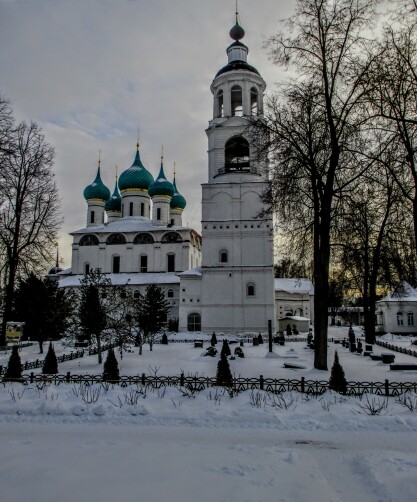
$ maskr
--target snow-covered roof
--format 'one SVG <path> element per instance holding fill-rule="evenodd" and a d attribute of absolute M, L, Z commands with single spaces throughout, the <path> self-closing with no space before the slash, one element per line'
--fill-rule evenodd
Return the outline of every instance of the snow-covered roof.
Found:
<path fill-rule="evenodd" d="M 137 285 L 160 284 L 180 284 L 179 276 L 174 273 L 169 273 L 165 272 L 163 273 L 130 273 L 108 274 L 104 274 L 105 277 L 111 280 L 112 285 L 130 285 L 128 286 Z M 73 287 L 80 286 L 80 281 L 85 276 L 80 274 L 81 275 L 73 275 L 65 277 L 59 280 L 59 287 Z"/>
<path fill-rule="evenodd" d="M 185 271 L 178 274 L 179 277 L 188 276 L 202 276 L 202 268 L 200 267 L 195 267 L 197 268 L 190 269 Z"/>
<path fill-rule="evenodd" d="M 305 317 L 299 316 L 285 316 L 283 317 L 282 317 L 278 320 L 286 320 L 301 321 L 305 321 L 309 322 L 310 320 L 310 319 Z"/>
<path fill-rule="evenodd" d="M 379 301 L 382 302 L 405 302 L 403 301 L 412 302 L 417 302 L 417 290 L 411 286 L 407 281 L 401 281 L 399 285 L 392 291 L 386 296 Z"/>
<path fill-rule="evenodd" d="M 275 278 L 275 291 L 283 291 L 294 294 L 305 294 L 314 295 L 314 287 L 310 279 L 304 278 Z"/>
<path fill-rule="evenodd" d="M 192 228 L 180 226 L 159 226 L 153 225 L 150 219 L 142 217 L 124 217 L 106 223 L 102 225 L 86 227 L 72 232 L 69 235 L 84 234 L 88 234 L 92 233 L 94 234 L 107 233 L 132 232 L 169 231 L 195 231 Z"/>

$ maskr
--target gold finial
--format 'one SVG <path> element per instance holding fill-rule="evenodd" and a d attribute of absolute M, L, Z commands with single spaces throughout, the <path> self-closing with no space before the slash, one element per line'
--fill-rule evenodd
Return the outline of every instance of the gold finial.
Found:
<path fill-rule="evenodd" d="M 161 145 L 161 165 L 163 162 L 164 153 L 163 149 L 163 145 Z"/>
<path fill-rule="evenodd" d="M 175 181 L 176 171 L 176 164 L 174 161 L 174 171 L 173 176 Z"/>
<path fill-rule="evenodd" d="M 101 161 L 101 151 L 99 148 L 98 153 L 98 166 L 100 169 Z"/>
<path fill-rule="evenodd" d="M 116 182 L 117 182 L 118 176 L 118 167 L 119 166 L 115 165 L 116 174 L 115 175 Z"/>
<path fill-rule="evenodd" d="M 236 23 L 238 23 L 238 14 L 239 16 L 238 7 L 238 0 L 236 0 Z"/>
<path fill-rule="evenodd" d="M 140 131 L 138 126 L 137 133 L 137 142 L 136 147 L 137 145 L 137 150 L 139 150 L 140 144 L 139 137 L 140 139 Z"/>

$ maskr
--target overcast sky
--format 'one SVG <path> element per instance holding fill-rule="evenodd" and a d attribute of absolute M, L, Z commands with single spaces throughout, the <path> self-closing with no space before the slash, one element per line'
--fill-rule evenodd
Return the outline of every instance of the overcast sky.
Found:
<path fill-rule="evenodd" d="M 228 33 L 234 22 L 235 0 L 0 0 L 0 92 L 11 100 L 16 118 L 36 121 L 43 128 L 47 140 L 56 150 L 55 172 L 62 202 L 64 224 L 60 233 L 59 247 L 64 267 L 70 266 L 71 246 L 72 239 L 68 232 L 84 227 L 86 222 L 86 204 L 82 191 L 95 178 L 99 149 L 102 161 L 102 179 L 113 193 L 116 164 L 120 173 L 132 164 L 139 127 L 142 161 L 154 176 L 158 174 L 162 144 L 166 176 L 172 180 L 174 161 L 176 165 L 178 189 L 188 200 L 182 222 L 200 231 L 201 207 L 201 183 L 207 182 L 207 140 L 205 131 L 212 114 L 212 99 L 210 85 L 216 73 L 227 61 L 225 50 L 231 42 Z M 249 48 L 248 62 L 259 70 L 271 91 L 283 77 L 281 71 L 270 62 L 263 46 L 264 39 L 276 32 L 279 20 L 289 16 L 295 0 L 239 0 L 240 22 L 246 32 L 244 42 Z"/>

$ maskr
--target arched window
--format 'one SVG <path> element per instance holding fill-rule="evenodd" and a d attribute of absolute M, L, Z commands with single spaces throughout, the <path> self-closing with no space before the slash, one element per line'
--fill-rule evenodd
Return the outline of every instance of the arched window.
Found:
<path fill-rule="evenodd" d="M 227 263 L 228 261 L 228 252 L 225 250 L 221 250 L 219 254 L 219 259 L 220 263 Z"/>
<path fill-rule="evenodd" d="M 232 116 L 242 116 L 243 114 L 242 97 L 242 89 L 240 86 L 236 85 L 231 88 L 231 104 Z"/>
<path fill-rule="evenodd" d="M 82 236 L 79 242 L 79 246 L 94 246 L 99 244 L 99 240 L 97 236 L 92 234 L 88 235 L 86 235 Z"/>
<path fill-rule="evenodd" d="M 174 253 L 171 253 L 167 254 L 167 272 L 175 272 L 175 255 Z"/>
<path fill-rule="evenodd" d="M 90 272 L 90 265 L 89 263 L 85 263 L 84 266 L 84 275 L 88 275 Z"/>
<path fill-rule="evenodd" d="M 154 240 L 151 234 L 147 233 L 140 233 L 136 235 L 133 242 L 135 244 L 153 244 L 154 242 Z"/>
<path fill-rule="evenodd" d="M 201 315 L 198 313 L 190 313 L 187 318 L 187 330 L 191 332 L 200 331 L 201 331 Z"/>
<path fill-rule="evenodd" d="M 407 315 L 407 325 L 410 326 L 414 326 L 414 313 L 412 312 L 408 312 Z"/>
<path fill-rule="evenodd" d="M 140 298 L 140 294 L 139 290 L 135 290 L 134 293 L 134 299 L 138 299 Z"/>
<path fill-rule="evenodd" d="M 161 240 L 161 243 L 169 243 L 182 242 L 182 239 L 180 234 L 176 232 L 169 232 L 165 234 L 164 234 Z"/>
<path fill-rule="evenodd" d="M 120 273 L 120 256 L 116 255 L 112 257 L 112 273 Z"/>
<path fill-rule="evenodd" d="M 258 111 L 259 107 L 258 102 L 258 92 L 256 88 L 254 87 L 252 87 L 250 92 L 251 110 L 251 114 L 254 115 L 258 115 Z"/>
<path fill-rule="evenodd" d="M 242 171 L 249 171 L 250 164 L 249 157 L 249 145 L 248 141 L 244 138 L 240 136 L 236 136 L 231 138 L 226 142 L 225 147 L 225 172 Z"/>
<path fill-rule="evenodd" d="M 167 292 L 167 297 L 169 298 L 173 298 L 174 296 L 174 291 L 171 289 L 170 288 Z"/>
<path fill-rule="evenodd" d="M 255 284 L 253 283 L 248 283 L 246 287 L 247 296 L 255 296 Z"/>
<path fill-rule="evenodd" d="M 400 310 L 398 313 L 397 311 L 397 325 L 399 326 L 403 326 L 404 324 L 403 314 Z"/>
<path fill-rule="evenodd" d="M 95 212 L 93 209 L 90 214 L 90 223 L 95 223 Z"/>
<path fill-rule="evenodd" d="M 129 205 L 129 216 L 133 216 L 133 202 L 130 202 Z"/>
<path fill-rule="evenodd" d="M 161 220 L 161 208 L 157 208 L 156 213 L 156 218 L 158 221 Z"/>
<path fill-rule="evenodd" d="M 106 244 L 109 245 L 124 244 L 126 243 L 126 239 L 124 235 L 119 233 L 115 233 L 109 235 L 106 241 Z"/>
<path fill-rule="evenodd" d="M 216 95 L 216 117 L 223 117 L 224 111 L 224 101 L 223 90 L 219 90 Z"/>

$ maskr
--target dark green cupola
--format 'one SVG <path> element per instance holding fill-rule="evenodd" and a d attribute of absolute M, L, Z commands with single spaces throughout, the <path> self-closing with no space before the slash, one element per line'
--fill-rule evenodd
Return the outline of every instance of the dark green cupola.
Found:
<path fill-rule="evenodd" d="M 110 196 L 110 191 L 104 184 L 101 179 L 100 172 L 100 161 L 99 159 L 97 174 L 95 180 L 89 185 L 85 188 L 83 193 L 84 197 L 87 201 L 92 200 L 101 200 L 106 202 Z"/>
<path fill-rule="evenodd" d="M 173 185 L 167 180 L 164 173 L 163 164 L 163 157 L 161 157 L 161 164 L 160 171 L 157 178 L 151 183 L 149 187 L 148 192 L 151 197 L 163 196 L 171 198 L 174 194 L 175 190 Z"/>
<path fill-rule="evenodd" d="M 137 144 L 137 149 L 134 161 L 132 165 L 126 170 L 120 176 L 118 185 L 121 192 L 129 190 L 140 190 L 147 191 L 150 184 L 154 181 L 153 177 L 150 172 L 146 169 L 141 160 L 139 150 L 139 144 Z"/>

